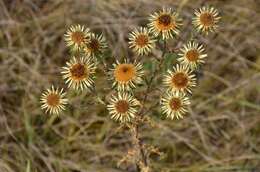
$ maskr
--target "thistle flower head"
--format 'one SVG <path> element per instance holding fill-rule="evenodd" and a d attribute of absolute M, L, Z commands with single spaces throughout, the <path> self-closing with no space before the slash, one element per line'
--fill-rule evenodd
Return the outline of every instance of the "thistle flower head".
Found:
<path fill-rule="evenodd" d="M 90 37 L 89 41 L 85 44 L 84 50 L 85 54 L 89 57 L 95 57 L 97 55 L 101 54 L 107 47 L 106 41 L 103 35 L 102 34 L 98 35 L 97 35 L 93 33 L 90 36 Z"/>
<path fill-rule="evenodd" d="M 52 89 L 48 89 L 42 93 L 42 95 L 40 101 L 42 103 L 41 108 L 45 110 L 47 114 L 48 113 L 54 114 L 58 114 L 63 110 L 65 110 L 65 105 L 66 105 L 68 100 L 65 98 L 66 94 L 67 93 L 63 92 L 63 89 L 59 90 L 58 87 L 56 90 L 53 85 L 51 88 Z"/>
<path fill-rule="evenodd" d="M 135 116 L 137 112 L 137 106 L 139 105 L 139 101 L 134 98 L 133 96 L 128 93 L 123 92 L 119 92 L 116 97 L 113 95 L 109 101 L 109 103 L 107 106 L 108 111 L 111 116 L 111 118 L 117 121 L 124 122 L 130 122 Z"/>
<path fill-rule="evenodd" d="M 178 119 L 183 117 L 183 116 L 187 111 L 187 106 L 190 104 L 189 97 L 186 96 L 185 93 L 179 92 L 170 92 L 172 91 L 168 92 L 163 96 L 161 100 L 162 110 L 163 113 L 166 114 L 166 117 L 172 119 L 176 118 Z"/>
<path fill-rule="evenodd" d="M 177 66 L 172 69 L 174 70 L 168 70 L 166 75 L 164 76 L 163 83 L 168 89 L 174 92 L 187 92 L 191 93 L 191 89 L 196 86 L 196 79 L 194 74 L 192 74 L 192 71 L 187 67 L 189 66 L 178 65 Z"/>
<path fill-rule="evenodd" d="M 208 55 L 203 53 L 204 51 L 203 45 L 199 45 L 198 43 L 194 42 L 189 42 L 188 44 L 183 46 L 183 48 L 181 48 L 181 53 L 179 53 L 179 56 L 181 56 L 178 60 L 182 65 L 186 65 L 190 68 L 192 69 L 196 69 L 199 64 L 205 63 L 204 58 Z"/>
<path fill-rule="evenodd" d="M 77 59 L 74 57 L 70 60 L 71 61 L 66 63 L 67 66 L 63 67 L 62 70 L 63 77 L 68 85 L 69 89 L 71 87 L 76 90 L 80 90 L 89 89 L 93 86 L 94 82 L 93 80 L 93 76 L 95 73 L 95 71 L 96 67 L 91 58 L 82 57 L 78 59 Z"/>
<path fill-rule="evenodd" d="M 152 33 L 156 36 L 162 36 L 162 39 L 168 39 L 173 37 L 173 35 L 178 35 L 179 33 L 179 28 L 181 24 L 181 19 L 179 18 L 177 13 L 173 12 L 171 8 L 165 9 L 164 7 L 163 10 L 159 12 L 155 12 L 154 14 L 150 15 L 150 19 L 149 17 L 150 22 L 148 25 Z"/>
<path fill-rule="evenodd" d="M 129 90 L 136 87 L 136 84 L 140 84 L 142 81 L 142 77 L 144 74 L 143 68 L 142 64 L 136 61 L 134 63 L 130 63 L 126 59 L 124 63 L 120 63 L 117 61 L 114 65 L 113 63 L 113 67 L 111 70 L 111 80 L 113 80 L 114 81 L 113 86 L 117 87 L 118 90 L 121 91 Z"/>
<path fill-rule="evenodd" d="M 217 10 L 215 8 L 211 7 L 205 7 L 205 6 L 201 8 L 200 9 L 195 11 L 195 17 L 193 19 L 193 24 L 197 30 L 197 31 L 202 32 L 206 34 L 210 33 L 208 32 L 213 32 L 217 30 L 218 26 L 219 25 L 217 25 L 220 19 L 221 18 L 217 15 L 219 14 Z"/>
<path fill-rule="evenodd" d="M 64 35 L 64 38 L 67 46 L 73 48 L 71 49 L 75 51 L 79 50 L 84 47 L 84 46 L 89 40 L 90 34 L 90 30 L 87 28 L 83 26 L 79 25 L 74 25 L 70 27 Z"/>
<path fill-rule="evenodd" d="M 146 55 L 150 53 L 155 46 L 155 41 L 156 41 L 152 36 L 150 32 L 147 28 L 141 27 L 138 29 L 136 29 L 129 34 L 129 47 L 135 52 L 139 55 Z"/>

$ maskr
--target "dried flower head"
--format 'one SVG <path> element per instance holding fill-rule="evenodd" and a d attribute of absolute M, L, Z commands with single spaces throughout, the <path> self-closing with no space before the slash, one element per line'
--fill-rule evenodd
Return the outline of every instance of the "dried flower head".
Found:
<path fill-rule="evenodd" d="M 141 27 L 139 29 L 135 29 L 134 31 L 129 34 L 129 47 L 133 49 L 138 55 L 146 55 L 150 53 L 155 46 L 155 42 L 156 40 L 152 37 L 150 32 L 147 28 Z"/>
<path fill-rule="evenodd" d="M 93 76 L 95 72 L 96 67 L 91 58 L 82 57 L 78 59 L 77 59 L 74 57 L 70 60 L 71 61 L 66 63 L 67 66 L 62 68 L 63 69 L 61 73 L 63 74 L 63 78 L 67 81 L 65 81 L 68 85 L 68 87 L 72 87 L 73 89 L 80 90 L 88 89 L 92 87 L 94 83 L 93 78 Z"/>
<path fill-rule="evenodd" d="M 143 68 L 142 64 L 136 61 L 134 63 L 130 63 L 126 59 L 124 63 L 119 63 L 117 60 L 117 62 L 113 64 L 113 67 L 111 71 L 111 79 L 114 81 L 113 86 L 118 87 L 116 88 L 120 91 L 129 90 L 136 87 L 136 84 L 140 84 L 142 81 L 142 77 L 144 74 Z"/>
<path fill-rule="evenodd" d="M 162 36 L 162 39 L 167 39 L 172 38 L 174 34 L 177 35 L 179 34 L 179 27 L 181 24 L 181 19 L 179 18 L 177 13 L 173 12 L 171 8 L 165 9 L 164 7 L 163 10 L 158 13 L 156 11 L 154 14 L 150 15 L 150 19 L 149 17 L 150 22 L 148 25 L 152 33 L 156 36 Z"/>
<path fill-rule="evenodd" d="M 92 33 L 89 40 L 86 44 L 84 48 L 84 50 L 85 54 L 89 57 L 95 57 L 95 56 L 100 54 L 104 51 L 107 46 L 106 41 L 103 35 L 102 34 L 98 35 L 97 35 L 93 33 Z"/>
<path fill-rule="evenodd" d="M 192 69 L 196 69 L 199 64 L 204 63 L 205 63 L 204 58 L 207 57 L 207 54 L 203 54 L 204 49 L 203 46 L 204 45 L 199 45 L 198 43 L 194 42 L 189 42 L 188 44 L 183 46 L 183 48 L 181 48 L 181 53 L 178 55 L 181 56 L 178 60 L 182 65 L 186 65 Z"/>
<path fill-rule="evenodd" d="M 178 65 L 175 67 L 173 67 L 173 70 L 168 70 L 166 75 L 164 76 L 163 83 L 164 85 L 174 92 L 187 92 L 191 93 L 191 88 L 196 86 L 196 78 L 194 74 L 192 74 L 192 70 L 189 69 L 188 66 Z"/>
<path fill-rule="evenodd" d="M 213 32 L 217 30 L 218 26 L 219 25 L 217 25 L 220 19 L 221 18 L 217 15 L 219 14 L 217 10 L 215 8 L 211 7 L 203 7 L 195 11 L 195 17 L 193 19 L 193 23 L 196 28 L 199 32 L 204 32 L 202 33 L 208 34 L 209 32 Z"/>
<path fill-rule="evenodd" d="M 109 102 L 109 105 L 107 105 L 107 108 L 112 119 L 122 122 L 130 122 L 135 116 L 138 110 L 137 107 L 140 104 L 138 100 L 136 99 L 131 95 L 129 93 L 119 92 L 117 96 L 112 96 Z"/>
<path fill-rule="evenodd" d="M 83 26 L 79 25 L 73 25 L 75 26 L 71 26 L 64 35 L 65 41 L 67 45 L 67 46 L 72 48 L 72 50 L 76 51 L 84 47 L 84 45 L 88 42 L 90 35 L 90 30 L 87 28 Z"/>
<path fill-rule="evenodd" d="M 184 93 L 180 92 L 167 92 L 162 98 L 161 100 L 162 110 L 163 113 L 166 114 L 166 117 L 171 119 L 178 118 L 176 119 L 183 118 L 183 116 L 187 111 L 187 106 L 190 104 L 189 97 L 187 97 Z"/>
<path fill-rule="evenodd" d="M 63 110 L 65 110 L 65 105 L 66 105 L 68 101 L 65 97 L 66 93 L 62 91 L 64 90 L 63 89 L 59 90 L 58 87 L 56 90 L 53 85 L 51 88 L 52 89 L 48 89 L 42 93 L 42 95 L 40 101 L 42 103 L 41 108 L 45 110 L 47 114 L 48 113 L 54 114 L 58 114 Z"/>

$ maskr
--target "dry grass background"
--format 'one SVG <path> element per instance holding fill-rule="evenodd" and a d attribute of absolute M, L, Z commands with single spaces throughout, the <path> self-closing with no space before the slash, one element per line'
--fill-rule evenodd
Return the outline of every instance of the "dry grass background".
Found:
<path fill-rule="evenodd" d="M 113 56 L 128 56 L 129 52 L 126 42 L 128 32 L 135 27 L 142 24 L 150 13 L 165 6 L 173 7 L 179 10 L 185 22 L 181 37 L 172 43 L 178 46 L 186 42 L 191 26 L 191 17 L 194 9 L 200 7 L 204 4 L 211 4 L 220 10 L 222 17 L 219 34 L 199 39 L 207 46 L 208 58 L 192 100 L 192 104 L 189 115 L 182 120 L 172 121 L 161 119 L 157 110 L 148 115 L 158 124 L 153 128 L 145 125 L 142 130 L 142 139 L 147 143 L 156 147 L 164 154 L 160 157 L 152 153 L 149 164 L 153 167 L 155 172 L 224 172 L 228 171 L 247 172 L 260 172 L 260 48 L 260 2 L 256 0 L 210 0 L 206 1 L 196 0 L 127 0 L 123 1 L 111 0 L 0 0 L 0 168 L 0 172 L 24 172 L 29 162 L 32 172 L 111 172 L 135 171 L 131 165 L 125 165 L 117 166 L 117 163 L 131 146 L 131 139 L 129 131 L 125 130 L 116 133 L 118 124 L 109 119 L 104 106 L 100 105 L 92 106 L 93 98 L 87 94 L 76 95 L 70 92 L 72 98 L 71 105 L 61 118 L 54 120 L 43 113 L 39 106 L 39 97 L 42 90 L 53 84 L 64 86 L 59 70 L 70 57 L 63 41 L 63 34 L 69 25 L 77 23 L 85 24 L 94 30 L 104 32 L 108 40 Z M 97 85 L 104 86 L 98 79 Z M 108 57 L 109 62 L 113 61 L 113 57 Z"/>

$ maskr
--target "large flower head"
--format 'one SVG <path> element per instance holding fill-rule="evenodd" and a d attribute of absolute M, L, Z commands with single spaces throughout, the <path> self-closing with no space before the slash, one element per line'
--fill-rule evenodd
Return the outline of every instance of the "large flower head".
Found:
<path fill-rule="evenodd" d="M 64 35 L 65 41 L 67 45 L 67 46 L 72 48 L 72 50 L 76 51 L 82 49 L 88 41 L 90 36 L 90 30 L 87 28 L 83 26 L 79 25 L 74 25 L 70 27 Z"/>
<path fill-rule="evenodd" d="M 166 117 L 172 119 L 176 118 L 178 119 L 183 117 L 183 116 L 187 111 L 188 106 L 190 103 L 189 97 L 187 97 L 184 93 L 180 92 L 168 92 L 162 97 L 161 102 L 162 107 L 161 108 L 163 113 L 166 114 Z"/>
<path fill-rule="evenodd" d="M 204 51 L 203 45 L 199 45 L 198 43 L 194 42 L 189 42 L 188 44 L 183 46 L 183 48 L 181 48 L 181 53 L 179 53 L 179 56 L 181 56 L 178 60 L 182 65 L 186 65 L 192 69 L 196 69 L 199 64 L 205 63 L 204 58 L 208 55 L 203 53 Z"/>
<path fill-rule="evenodd" d="M 179 28 L 181 24 L 181 19 L 179 18 L 177 13 L 173 12 L 171 8 L 166 8 L 168 9 L 163 8 L 163 10 L 159 12 L 156 12 L 150 16 L 149 21 L 150 19 L 150 23 L 148 25 L 152 33 L 156 36 L 162 36 L 162 39 L 168 39 L 173 37 L 173 35 L 178 35 L 179 33 Z"/>
<path fill-rule="evenodd" d="M 129 47 L 135 52 L 139 55 L 146 55 L 150 53 L 155 46 L 155 41 L 156 41 L 153 37 L 148 29 L 143 27 L 138 28 L 140 29 L 134 29 L 129 35 Z"/>
<path fill-rule="evenodd" d="M 65 98 L 66 94 L 63 90 L 64 89 L 59 90 L 58 88 L 54 88 L 54 86 L 53 86 L 49 89 L 48 89 L 42 93 L 42 95 L 40 101 L 42 103 L 41 108 L 47 112 L 45 113 L 58 114 L 63 110 L 65 110 L 65 105 L 67 104 L 68 100 Z"/>
<path fill-rule="evenodd" d="M 114 94 L 109 101 L 109 103 L 107 106 L 108 111 L 111 116 L 111 118 L 117 121 L 124 122 L 129 122 L 133 119 L 134 119 L 136 114 L 138 111 L 137 106 L 140 104 L 138 100 L 128 93 L 124 92 L 119 92 L 118 95 L 114 96 Z"/>
<path fill-rule="evenodd" d="M 215 8 L 211 7 L 205 7 L 205 6 L 201 8 L 200 9 L 195 11 L 195 17 L 193 19 L 193 24 L 199 32 L 204 32 L 202 33 L 208 34 L 209 32 L 213 32 L 217 30 L 218 26 L 219 25 L 217 25 L 220 19 L 221 18 L 217 15 L 219 14 L 217 10 Z"/>
<path fill-rule="evenodd" d="M 76 90 L 80 90 L 89 89 L 93 86 L 94 82 L 93 79 L 95 72 L 96 67 L 95 63 L 93 63 L 91 58 L 87 58 L 83 56 L 78 59 L 77 60 L 74 56 L 70 61 L 71 62 L 67 62 L 65 67 L 62 68 L 62 73 L 66 83 L 68 84 L 68 87 L 71 87 Z"/>
<path fill-rule="evenodd" d="M 105 38 L 102 34 L 98 35 L 93 33 L 90 36 L 90 37 L 89 41 L 85 44 L 84 50 L 85 54 L 89 57 L 94 57 L 100 54 L 104 51 L 107 46 Z"/>
<path fill-rule="evenodd" d="M 175 67 L 173 67 L 173 70 L 168 70 L 166 75 L 164 76 L 163 80 L 163 84 L 170 90 L 174 92 L 187 92 L 191 93 L 191 89 L 196 86 L 196 78 L 194 74 L 192 74 L 192 70 L 189 69 L 188 66 L 178 65 Z"/>
<path fill-rule="evenodd" d="M 136 87 L 136 84 L 140 84 L 142 81 L 142 77 L 144 74 L 143 68 L 142 64 L 136 61 L 133 63 L 131 63 L 126 60 L 125 59 L 124 63 L 119 63 L 117 60 L 117 62 L 113 64 L 113 67 L 110 74 L 111 76 L 111 80 L 114 80 L 113 85 L 115 88 L 116 86 L 119 91 L 131 90 L 129 89 L 134 88 Z"/>

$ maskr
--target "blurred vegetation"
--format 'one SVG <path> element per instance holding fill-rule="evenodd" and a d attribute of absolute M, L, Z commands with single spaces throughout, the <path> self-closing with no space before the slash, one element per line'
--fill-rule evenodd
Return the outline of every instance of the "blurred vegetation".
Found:
<path fill-rule="evenodd" d="M 128 49 L 127 38 L 129 31 L 139 25 L 145 25 L 147 17 L 150 13 L 163 7 L 171 7 L 179 11 L 184 21 L 185 30 L 176 40 L 172 40 L 172 44 L 179 48 L 189 37 L 189 32 L 192 28 L 191 19 L 194 10 L 204 5 L 212 5 L 219 9 L 222 18 L 219 33 L 208 37 L 200 37 L 200 41 L 205 44 L 208 55 L 207 62 L 200 74 L 199 84 L 194 93 L 189 114 L 182 120 L 170 121 L 162 118 L 158 109 L 149 115 L 156 125 L 152 127 L 148 125 L 142 128 L 142 138 L 146 143 L 158 148 L 164 155 L 151 154 L 150 164 L 156 172 L 224 172 L 228 171 L 247 172 L 255 172 L 260 171 L 260 78 L 260 2 L 255 0 L 149 0 L 76 0 L 0 0 L 0 172 L 113 172 L 134 171 L 133 167 L 127 164 L 117 165 L 131 146 L 130 133 L 126 128 L 118 128 L 118 124 L 109 119 L 105 106 L 95 103 L 92 97 L 87 93 L 77 95 L 73 92 L 69 92 L 72 99 L 68 110 L 57 119 L 45 114 L 40 110 L 39 99 L 42 90 L 53 84 L 66 88 L 60 74 L 60 69 L 70 57 L 63 40 L 63 35 L 69 26 L 76 23 L 85 24 L 95 31 L 104 33 L 107 38 L 111 50 L 106 57 L 110 65 L 115 59 L 123 56 L 132 57 L 132 53 Z M 171 54 L 167 54 L 166 66 L 173 63 L 174 58 Z M 95 80 L 99 89 L 109 85 L 100 80 Z M 156 62 L 151 59 L 146 59 L 145 67 L 149 68 Z M 98 77 L 104 77 L 100 72 Z"/>

